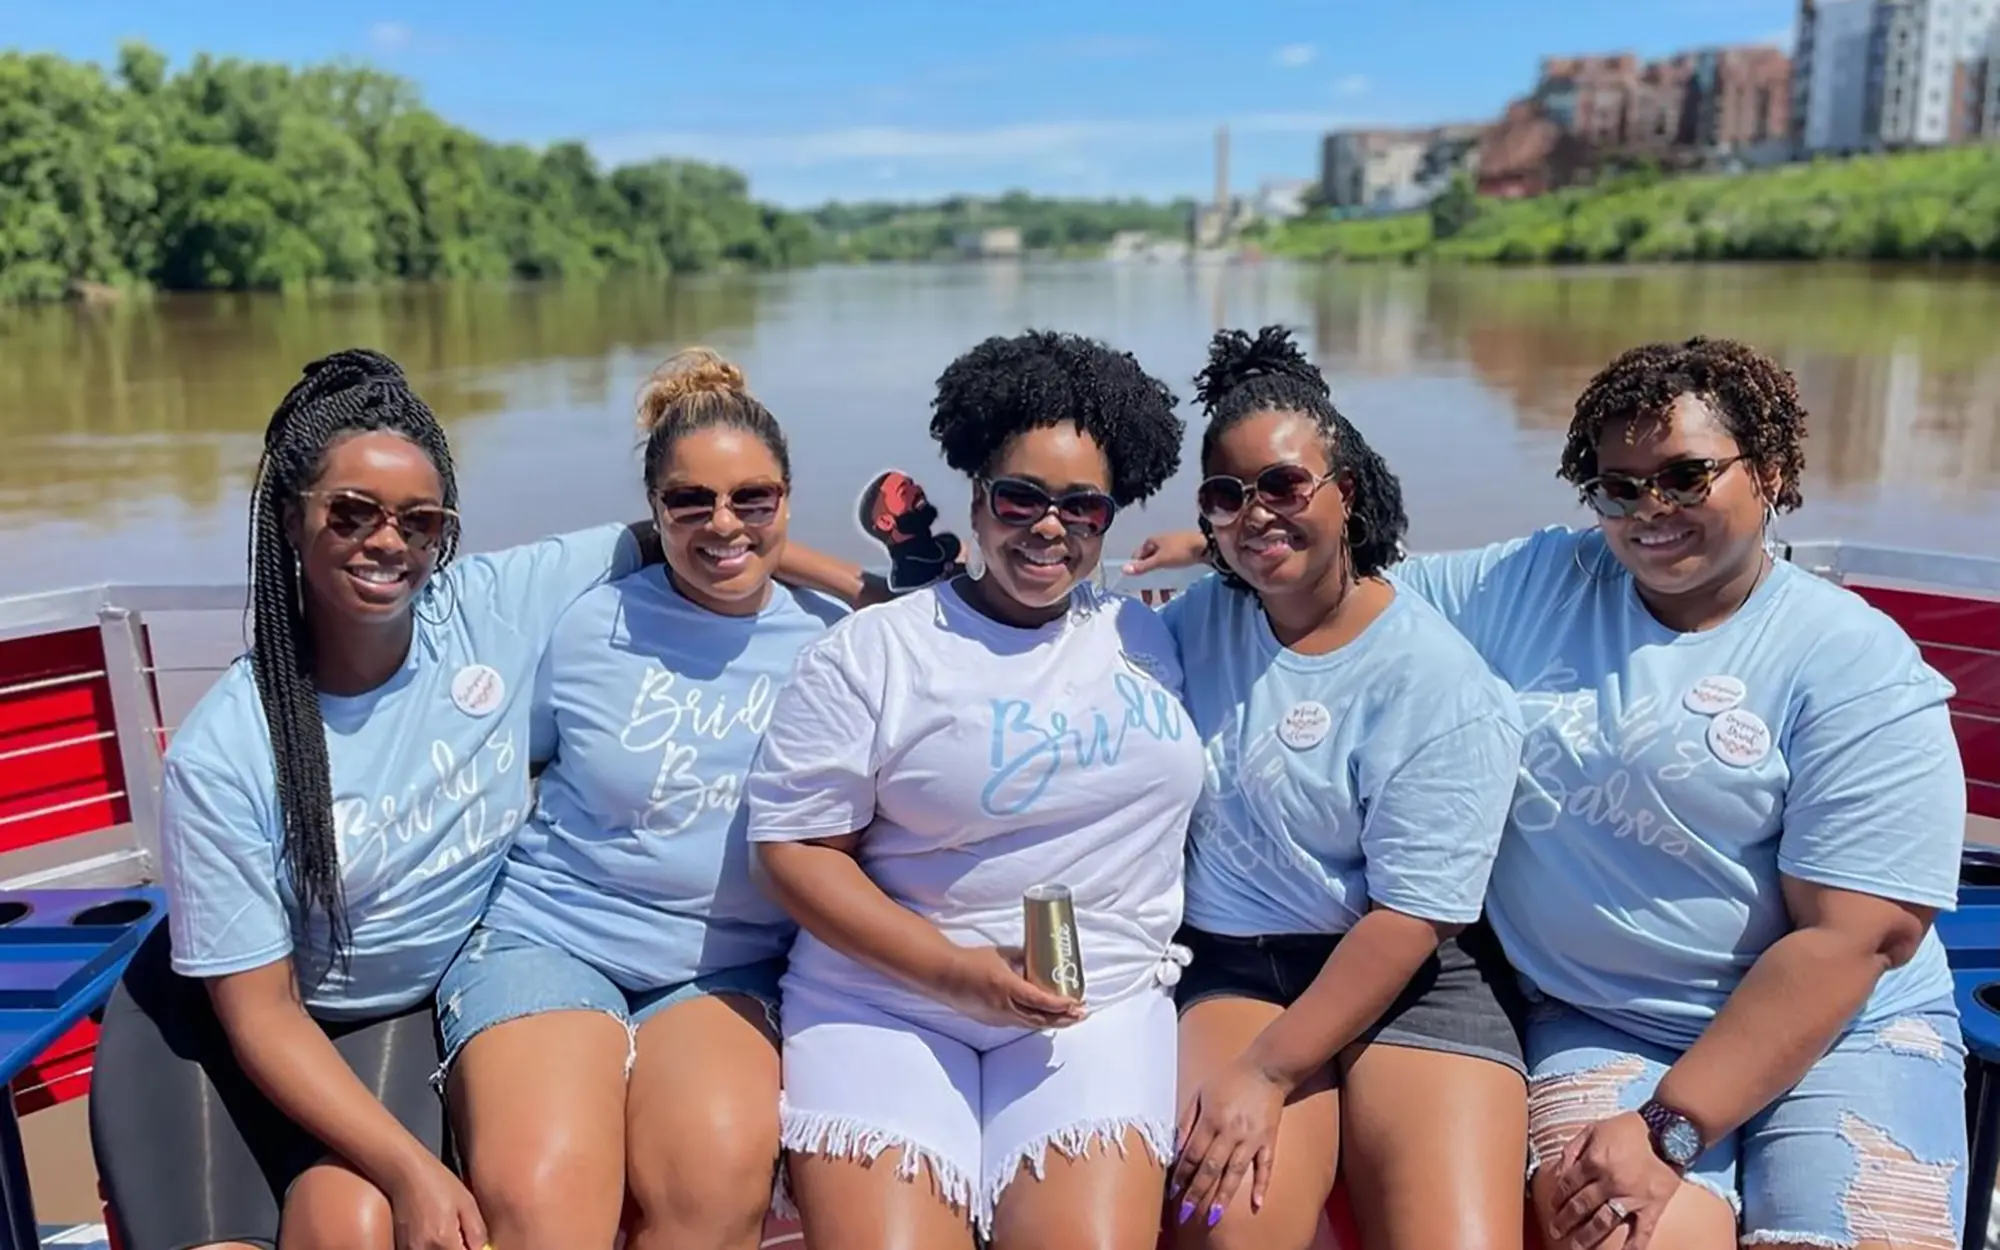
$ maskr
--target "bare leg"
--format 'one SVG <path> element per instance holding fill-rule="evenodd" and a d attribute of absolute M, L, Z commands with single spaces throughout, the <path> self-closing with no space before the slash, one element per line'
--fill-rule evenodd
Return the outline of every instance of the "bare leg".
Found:
<path fill-rule="evenodd" d="M 848 1247 L 865 1247 L 869 1250 L 973 1250 L 973 1236 L 968 1214 L 948 1206 L 926 1166 L 915 1180 L 898 1179 L 902 1151 L 891 1147 L 871 1161 L 792 1153 L 787 1163 L 791 1192 L 800 1211 L 806 1246 L 838 1250 Z"/>
<path fill-rule="evenodd" d="M 1352 1206 L 1367 1250 L 1425 1250 L 1443 1245 L 1465 1250 L 1522 1250 L 1527 1120 L 1526 1085 L 1521 1075 L 1486 1059 L 1377 1042 L 1343 1054 L 1343 1167 Z"/>
<path fill-rule="evenodd" d="M 1262 1209 L 1253 1214 L 1248 1203 L 1248 1178 L 1216 1228 L 1208 1229 L 1201 1214 L 1172 1229 L 1177 1250 L 1305 1250 L 1313 1244 L 1335 1177 L 1341 1144 L 1340 1101 L 1330 1067 L 1296 1089 L 1284 1110 L 1274 1157 L 1274 1173 Z M 1179 1087 L 1182 1100 L 1190 1096 L 1204 1078 L 1236 1059 L 1282 1010 L 1273 1004 L 1242 998 L 1212 998 L 1196 1004 L 1182 1016 L 1179 1029 Z M 1176 1203 L 1168 1202 L 1171 1221 Z"/>
<path fill-rule="evenodd" d="M 992 1250 L 1153 1250 L 1159 1241 L 1161 1201 L 1166 1173 L 1139 1132 L 1127 1131 L 1122 1152 L 1107 1145 L 1073 1160 L 1057 1150 L 1048 1151 L 1041 1180 L 1024 1164 L 1004 1190 L 994 1217 Z"/>
<path fill-rule="evenodd" d="M 621 1021 L 597 1011 L 561 1011 L 522 1017 L 482 1031 L 463 1047 L 452 1067 L 449 1098 L 464 1149 L 469 1186 L 488 1225 L 492 1243 L 510 1250 L 570 1250 L 577 1246 L 610 1246 L 617 1232 L 623 1208 L 627 1032 Z"/>
<path fill-rule="evenodd" d="M 388 1200 L 375 1185 L 338 1160 L 328 1159 L 309 1168 L 294 1181 L 286 1197 L 280 1221 L 279 1250 L 393 1250 L 393 1218 Z"/>
<path fill-rule="evenodd" d="M 627 1097 L 627 1180 L 636 1210 L 627 1250 L 756 1250 L 769 1207 L 779 1150 L 780 1054 L 761 1005 L 743 996 L 706 996 L 668 1007 L 647 1020 L 638 1033 L 638 1052 Z"/>

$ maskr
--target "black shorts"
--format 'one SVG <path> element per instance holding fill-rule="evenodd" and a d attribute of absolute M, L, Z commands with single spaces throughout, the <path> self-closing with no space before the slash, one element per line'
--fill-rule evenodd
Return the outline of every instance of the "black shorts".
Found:
<path fill-rule="evenodd" d="M 293 1181 L 329 1153 L 324 1146 L 270 1103 L 239 1067 L 202 982 L 171 970 L 168 927 L 163 924 L 150 935 L 106 1007 L 96 1054 L 90 1111 L 93 1152 L 110 1210 L 125 1250 L 174 1250 L 230 1241 L 275 1248 L 282 1202 Z M 389 1111 L 425 1145 L 445 1157 L 447 1142 L 443 1104 L 429 1083 L 441 1060 L 433 1008 L 427 1003 L 404 1013 L 373 1021 L 322 1025 L 344 1059 Z"/>
<path fill-rule="evenodd" d="M 1398 998 L 1357 1040 L 1427 1049 L 1488 1059 L 1526 1076 L 1521 1034 L 1524 1006 L 1514 974 L 1490 929 L 1481 921 L 1449 939 L 1422 965 Z M 1287 1008 L 1300 997 L 1321 971 L 1341 935 L 1294 934 L 1257 937 L 1222 936 L 1185 925 L 1176 939 L 1194 954 L 1176 989 L 1177 1008 L 1182 1014 L 1201 1000 L 1222 997 L 1248 998 Z"/>

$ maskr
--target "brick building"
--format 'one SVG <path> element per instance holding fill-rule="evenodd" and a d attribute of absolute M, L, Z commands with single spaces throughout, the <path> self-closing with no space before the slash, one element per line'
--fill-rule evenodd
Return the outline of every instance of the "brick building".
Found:
<path fill-rule="evenodd" d="M 1534 195 L 1569 184 L 1598 162 L 1618 157 L 1643 157 L 1666 165 L 1691 166 L 1718 152 L 1737 153 L 1788 142 L 1793 97 L 1790 59 L 1778 49 L 1759 46 L 1701 49 L 1646 63 L 1628 53 L 1544 58 L 1534 92 L 1514 102 L 1489 130 L 1480 148 L 1479 181 L 1482 194 L 1505 196 Z"/>

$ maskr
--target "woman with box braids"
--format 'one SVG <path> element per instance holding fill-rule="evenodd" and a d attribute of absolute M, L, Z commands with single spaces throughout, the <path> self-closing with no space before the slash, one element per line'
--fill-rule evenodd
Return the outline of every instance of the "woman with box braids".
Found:
<path fill-rule="evenodd" d="M 343 436 L 374 430 L 398 433 L 422 450 L 438 475 L 442 508 L 456 512 L 457 489 L 445 431 L 391 359 L 370 350 L 347 350 L 314 363 L 280 404 L 268 428 L 252 501 L 250 568 L 252 629 L 251 662 L 273 748 L 276 785 L 284 829 L 282 856 L 305 915 L 322 912 L 331 930 L 331 953 L 344 960 L 349 931 L 343 908 L 325 736 L 314 672 L 314 644 L 306 616 L 300 557 L 288 531 L 288 517 L 317 472 L 330 443 Z M 446 567 L 454 552 L 459 531 L 449 526 L 432 557 L 431 573 Z"/>
<path fill-rule="evenodd" d="M 453 563 L 459 531 L 452 458 L 441 425 L 388 356 L 352 348 L 311 363 L 271 417 L 250 503 L 250 646 L 185 717 L 164 757 L 159 836 L 169 920 L 140 951 L 106 1010 L 93 1093 L 93 1142 L 111 1213 L 129 1250 L 277 1245 L 378 1250 L 478 1250 L 488 1233 L 473 1197 L 443 1161 L 444 1111 L 432 1083 L 440 1067 L 435 989 L 485 908 L 527 806 L 530 696 L 556 617 L 584 591 L 641 563 L 633 526 L 611 524 Z"/>

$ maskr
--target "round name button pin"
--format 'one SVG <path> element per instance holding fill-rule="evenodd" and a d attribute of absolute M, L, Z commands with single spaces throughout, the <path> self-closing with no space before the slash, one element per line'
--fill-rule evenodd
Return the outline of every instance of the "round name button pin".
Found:
<path fill-rule="evenodd" d="M 454 676 L 451 687 L 451 698 L 461 712 L 469 716 L 480 717 L 490 714 L 500 706 L 505 694 L 505 683 L 500 674 L 491 666 L 481 663 L 474 663 L 461 668 Z"/>
<path fill-rule="evenodd" d="M 1316 701 L 1303 701 L 1294 705 L 1286 712 L 1277 729 L 1277 736 L 1288 747 L 1294 750 L 1310 749 L 1325 740 L 1331 729 L 1331 714 L 1324 705 Z"/>
<path fill-rule="evenodd" d="M 1738 708 L 1721 713 L 1710 722 L 1706 738 L 1710 750 L 1724 764 L 1737 768 L 1749 768 L 1768 756 L 1772 743 L 1771 731 L 1762 718 L 1749 711 Z"/>
<path fill-rule="evenodd" d="M 1712 675 L 1701 678 L 1684 695 L 1684 705 L 1688 710 L 1703 715 L 1715 716 L 1739 706 L 1747 695 L 1745 684 L 1737 677 L 1726 675 Z"/>

